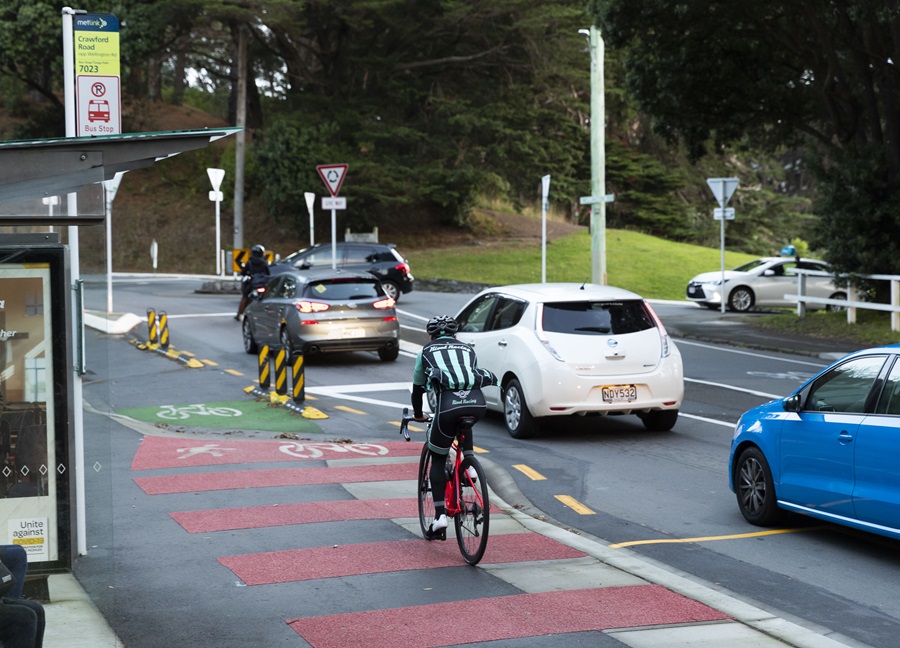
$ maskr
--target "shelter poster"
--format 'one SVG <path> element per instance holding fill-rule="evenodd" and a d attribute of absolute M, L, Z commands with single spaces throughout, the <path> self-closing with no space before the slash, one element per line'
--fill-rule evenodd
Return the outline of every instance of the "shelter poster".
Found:
<path fill-rule="evenodd" d="M 37 560 L 58 560 L 56 480 L 66 469 L 56 458 L 54 422 L 53 376 L 52 311 L 50 307 L 50 263 L 2 263 L 0 267 L 0 517 L 6 538 L 0 537 L 1 543 L 22 545 Z"/>

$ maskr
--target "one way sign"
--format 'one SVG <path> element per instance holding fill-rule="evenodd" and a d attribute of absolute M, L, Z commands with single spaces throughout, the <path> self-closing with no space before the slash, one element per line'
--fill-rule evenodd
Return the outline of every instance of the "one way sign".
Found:
<path fill-rule="evenodd" d="M 332 196 L 337 197 L 348 168 L 348 164 L 333 164 L 331 165 L 320 165 L 316 167 L 317 171 L 329 190 Z"/>

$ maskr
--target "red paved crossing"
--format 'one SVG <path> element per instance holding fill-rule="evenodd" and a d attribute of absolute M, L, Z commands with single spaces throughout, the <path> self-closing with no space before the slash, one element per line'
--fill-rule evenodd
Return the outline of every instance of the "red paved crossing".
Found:
<path fill-rule="evenodd" d="M 723 613 L 657 585 L 634 585 L 504 596 L 287 620 L 288 625 L 313 648 L 384 648 L 407 645 L 423 648 L 558 634 L 673 624 L 706 623 L 729 619 Z M 418 455 L 422 445 L 399 442 L 380 444 L 299 443 L 279 441 L 205 441 L 147 436 L 133 459 L 132 470 L 187 468 L 182 474 L 135 477 L 134 482 L 148 495 L 186 493 L 235 489 L 416 480 L 417 463 L 406 458 Z M 221 557 L 216 559 L 247 585 L 254 586 L 383 573 L 453 567 L 468 571 L 452 535 L 446 542 L 405 539 L 385 542 L 341 544 Z M 412 497 L 381 497 L 369 500 L 341 500 L 174 512 L 169 515 L 191 534 L 299 524 L 356 520 L 418 518 L 417 501 Z M 587 554 L 539 533 L 492 534 L 481 565 L 556 561 L 584 558 Z M 317 463 L 282 468 L 188 472 L 199 467 L 249 463 L 378 458 L 395 457 L 398 463 L 358 463 L 328 467 Z M 502 511 L 492 506 L 495 522 L 506 517 Z M 409 532 L 398 527 L 399 537 L 409 537 Z M 397 495 L 411 490 L 398 485 Z M 464 619 L 463 623 L 449 624 L 451 618 Z M 422 591 L 423 602 L 431 595 Z"/>
<path fill-rule="evenodd" d="M 418 506 L 416 498 L 396 498 L 379 500 L 344 500 L 270 505 L 236 508 L 175 512 L 170 514 L 188 533 L 198 533 L 324 522 L 371 519 L 418 518 Z M 499 514 L 500 510 L 492 505 L 492 513 Z"/>
<path fill-rule="evenodd" d="M 322 522 L 370 519 L 388 519 L 418 517 L 418 507 L 416 498 L 399 498 L 382 500 L 345 500 L 271 505 L 237 508 L 176 512 L 170 514 L 188 533 L 198 533 Z"/>
<path fill-rule="evenodd" d="M 448 537 L 447 541 L 426 542 L 420 539 L 385 542 L 340 545 L 242 555 L 219 558 L 219 562 L 230 569 L 247 585 L 258 585 L 357 575 L 465 565 L 455 539 Z M 527 533 L 490 536 L 482 564 L 522 562 L 585 557 L 584 553 L 538 534 Z"/>
<path fill-rule="evenodd" d="M 656 585 L 642 585 L 516 595 L 292 620 L 288 624 L 314 648 L 394 648 L 399 645 L 427 648 L 575 632 L 598 631 L 617 628 L 723 620 L 729 618 L 718 611 Z"/>
<path fill-rule="evenodd" d="M 132 469 L 137 470 L 250 463 L 345 459 L 356 458 L 418 456 L 421 451 L 421 443 L 399 442 L 353 444 L 282 440 L 265 441 L 257 440 L 239 440 L 209 441 L 178 438 L 148 436 L 143 439 L 133 460 Z"/>
<path fill-rule="evenodd" d="M 200 473 L 135 478 L 134 480 L 145 493 L 152 495 L 236 489 L 340 483 L 351 483 L 399 480 L 415 480 L 418 468 L 417 463 L 399 463 L 395 464 L 342 467 L 289 468 Z"/>

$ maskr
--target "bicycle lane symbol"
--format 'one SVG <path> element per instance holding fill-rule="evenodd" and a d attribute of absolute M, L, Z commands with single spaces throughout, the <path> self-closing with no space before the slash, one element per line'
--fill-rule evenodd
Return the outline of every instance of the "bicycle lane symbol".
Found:
<path fill-rule="evenodd" d="M 160 410 L 156 413 L 156 417 L 166 420 L 183 420 L 198 416 L 203 416 L 227 418 L 240 417 L 243 413 L 237 409 L 226 407 L 208 407 L 204 404 L 190 404 L 177 406 L 173 405 L 163 405 Z"/>

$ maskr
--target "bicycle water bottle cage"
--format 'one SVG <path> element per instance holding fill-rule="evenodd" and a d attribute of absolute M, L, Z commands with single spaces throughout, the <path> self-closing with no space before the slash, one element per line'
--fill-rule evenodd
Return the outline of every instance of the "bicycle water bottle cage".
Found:
<path fill-rule="evenodd" d="M 476 418 L 472 416 L 463 416 L 458 419 L 458 430 L 462 431 L 467 430 L 471 430 L 476 422 Z"/>

